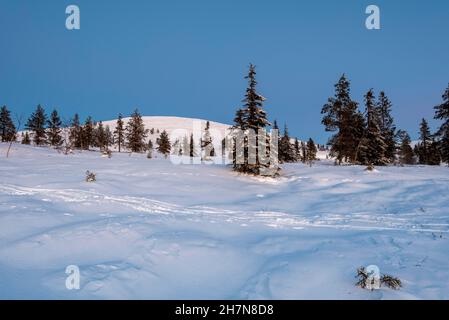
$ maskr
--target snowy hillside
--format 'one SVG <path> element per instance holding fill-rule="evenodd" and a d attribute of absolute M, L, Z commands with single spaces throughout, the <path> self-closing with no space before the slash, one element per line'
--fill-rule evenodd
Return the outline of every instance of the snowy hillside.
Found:
<path fill-rule="evenodd" d="M 109 159 L 95 152 L 79 152 L 66 156 L 51 149 L 14 145 L 9 159 L 5 158 L 6 144 L 0 144 L 0 298 L 99 298 L 194 299 L 198 298 L 311 299 L 449 299 L 449 170 L 445 167 L 385 167 L 369 173 L 358 166 L 334 167 L 331 162 L 321 161 L 311 168 L 301 164 L 286 165 L 283 169 L 283 176 L 277 179 L 240 176 L 224 166 L 206 165 L 174 165 L 166 159 L 148 159 L 142 154 L 115 154 Z M 398 292 L 387 288 L 371 292 L 354 286 L 356 268 L 375 264 L 382 272 L 399 277 L 405 285 Z M 65 270 L 68 265 L 78 265 L 81 272 L 81 289 L 69 291 L 65 286 L 66 277 Z M 97 182 L 88 183 L 84 181 L 86 169 L 97 173 Z"/>
<path fill-rule="evenodd" d="M 206 124 L 207 120 L 190 118 L 161 116 L 143 116 L 142 118 L 146 129 L 150 130 L 154 128 L 154 135 L 149 134 L 149 138 L 155 139 L 159 134 L 156 132 L 166 130 L 170 137 L 174 136 L 177 132 L 182 136 L 189 136 L 195 130 L 199 129 L 200 135 Z M 229 125 L 216 122 L 210 121 L 210 129 L 212 137 L 216 137 L 221 136 L 221 138 L 228 134 Z M 113 130 L 116 126 L 116 120 L 103 121 L 103 125 L 108 126 Z M 125 125 L 130 118 L 123 118 Z"/>

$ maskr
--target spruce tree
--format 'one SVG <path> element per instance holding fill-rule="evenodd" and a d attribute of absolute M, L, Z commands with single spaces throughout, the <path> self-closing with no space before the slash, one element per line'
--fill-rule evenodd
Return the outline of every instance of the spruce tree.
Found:
<path fill-rule="evenodd" d="M 190 135 L 189 148 L 189 155 L 191 158 L 196 157 L 196 153 L 194 139 L 193 134 Z"/>
<path fill-rule="evenodd" d="M 147 136 L 148 131 L 146 130 L 144 125 L 143 120 L 138 110 L 136 109 L 131 116 L 131 117 L 126 126 L 126 134 L 127 145 L 128 149 L 134 152 L 143 152 L 146 147 L 145 139 Z"/>
<path fill-rule="evenodd" d="M 108 139 L 107 135 L 106 130 L 103 125 L 102 121 L 100 121 L 95 129 L 95 145 L 100 148 L 101 151 L 107 150 L 108 144 Z"/>
<path fill-rule="evenodd" d="M 395 157 L 396 145 L 395 137 L 396 133 L 396 128 L 394 124 L 394 120 L 391 113 L 392 104 L 386 94 L 382 91 L 379 95 L 377 107 L 378 109 L 380 120 L 380 129 L 382 137 L 386 145 L 385 150 L 385 156 L 386 160 L 390 163 L 394 162 Z"/>
<path fill-rule="evenodd" d="M 280 162 L 289 163 L 294 162 L 296 161 L 296 157 L 294 149 L 291 143 L 287 125 L 285 123 L 284 129 L 284 133 L 280 140 L 279 145 L 279 160 Z"/>
<path fill-rule="evenodd" d="M 46 140 L 46 125 L 47 119 L 45 111 L 41 105 L 38 105 L 34 113 L 30 117 L 26 125 L 26 129 L 33 132 L 33 140 L 35 144 L 39 146 L 45 144 Z"/>
<path fill-rule="evenodd" d="M 11 140 L 15 141 L 16 135 L 16 128 L 11 118 L 10 112 L 5 105 L 0 110 L 0 141 L 3 142 L 10 142 Z"/>
<path fill-rule="evenodd" d="M 263 103 L 266 99 L 257 92 L 256 87 L 257 86 L 255 65 L 250 64 L 248 75 L 245 77 L 248 81 L 245 97 L 242 101 L 244 104 L 243 108 L 239 109 L 236 113 L 234 129 L 238 129 L 246 133 L 250 130 L 256 135 L 255 142 L 254 144 L 248 142 L 248 137 L 244 137 L 242 145 L 236 145 L 236 142 L 240 139 L 234 139 L 234 170 L 242 172 L 255 174 L 257 175 L 261 174 L 262 165 L 259 158 L 259 147 L 266 143 L 265 137 L 259 141 L 259 135 L 261 130 L 271 125 L 267 119 L 267 115 L 263 107 Z M 243 163 L 236 162 L 237 152 L 243 152 Z M 250 156 L 254 156 L 255 160 L 255 163 L 249 163 Z"/>
<path fill-rule="evenodd" d="M 441 161 L 441 155 L 440 151 L 439 142 L 435 141 L 435 140 L 433 137 L 432 140 L 429 146 L 429 150 L 427 162 L 428 165 L 440 165 Z"/>
<path fill-rule="evenodd" d="M 75 114 L 72 120 L 71 121 L 70 127 L 69 138 L 71 144 L 73 148 L 81 149 L 82 147 L 83 139 L 83 135 L 82 128 L 80 124 L 79 114 Z"/>
<path fill-rule="evenodd" d="M 312 163 L 312 162 L 316 160 L 317 150 L 317 149 L 316 145 L 312 139 L 310 137 L 307 143 L 307 152 L 306 156 L 307 160 L 311 165 Z"/>
<path fill-rule="evenodd" d="M 158 146 L 157 149 L 160 153 L 161 153 L 166 157 L 170 154 L 171 148 L 171 146 L 168 134 L 164 129 L 160 134 L 159 138 L 157 138 L 156 142 Z"/>
<path fill-rule="evenodd" d="M 94 122 L 91 116 L 88 116 L 85 121 L 84 125 L 82 128 L 82 148 L 85 150 L 89 150 L 91 146 L 95 146 L 94 126 Z"/>
<path fill-rule="evenodd" d="M 375 99 L 373 90 L 371 88 L 365 96 L 365 103 L 366 109 L 365 113 L 366 117 L 366 129 L 358 147 L 358 160 L 362 163 L 368 165 L 385 165 L 388 161 L 385 157 L 386 144 L 383 138 L 379 123 L 381 122 L 379 112 L 375 105 L 374 100 Z"/>
<path fill-rule="evenodd" d="M 434 107 L 435 111 L 435 119 L 444 121 L 437 132 L 437 135 L 440 139 L 439 148 L 441 156 L 442 161 L 449 164 L 449 84 L 448 87 L 445 91 L 443 95 L 442 94 L 443 103 L 439 105 Z"/>
<path fill-rule="evenodd" d="M 399 130 L 397 134 L 398 137 L 400 141 L 399 149 L 398 151 L 399 161 L 401 164 L 410 165 L 415 164 L 414 152 L 411 146 L 411 140 L 409 135 L 406 131 L 400 130 Z"/>
<path fill-rule="evenodd" d="M 357 148 L 363 135 L 363 117 L 358 110 L 358 106 L 357 102 L 353 101 L 350 96 L 350 83 L 344 74 L 335 86 L 335 93 L 334 97 L 329 98 L 327 103 L 323 107 L 321 111 L 323 115 L 322 123 L 325 127 L 326 131 L 331 132 L 336 132 L 329 140 L 328 144 L 331 146 L 331 155 L 336 157 L 336 159 L 339 164 L 343 161 L 355 162 L 357 155 Z"/>
<path fill-rule="evenodd" d="M 61 133 L 62 131 L 61 127 L 62 123 L 62 122 L 56 110 L 53 110 L 47 122 L 47 138 L 48 142 L 51 146 L 55 146 L 58 147 L 62 145 L 63 141 Z"/>
<path fill-rule="evenodd" d="M 429 127 L 427 121 L 423 118 L 420 125 L 420 141 L 417 147 L 417 149 L 419 160 L 419 164 L 429 164 L 430 156 L 430 146 L 432 142 L 432 139 Z"/>
<path fill-rule="evenodd" d="M 124 124 L 122 118 L 122 114 L 119 114 L 118 117 L 115 130 L 114 131 L 114 139 L 116 143 L 118 146 L 118 151 L 121 152 L 121 149 L 122 147 L 125 143 L 125 133 Z"/>

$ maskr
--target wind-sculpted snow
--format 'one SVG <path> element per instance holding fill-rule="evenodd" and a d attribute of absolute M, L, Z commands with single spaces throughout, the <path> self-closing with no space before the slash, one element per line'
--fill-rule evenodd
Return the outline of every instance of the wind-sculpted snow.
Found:
<path fill-rule="evenodd" d="M 359 166 L 336 167 L 323 160 L 311 168 L 301 164 L 285 165 L 280 178 L 260 178 L 238 175 L 228 167 L 208 165 L 174 165 L 166 159 L 146 159 L 145 155 L 114 154 L 111 159 L 103 158 L 96 152 L 84 152 L 66 156 L 49 149 L 14 145 L 10 158 L 4 158 L 5 144 L 0 145 L 0 298 L 138 298 L 153 299 L 168 298 L 329 299 L 406 299 L 410 298 L 449 299 L 449 196 L 449 169 L 445 167 L 385 167 L 369 173 Z M 383 288 L 379 291 L 367 292 L 354 286 L 356 267 L 378 265 L 382 272 L 400 277 L 404 283 L 403 289 L 396 291 Z M 81 289 L 69 291 L 65 285 L 65 267 L 76 264 L 81 270 Z M 84 176 L 86 169 L 97 173 L 97 183 L 85 183 Z"/>

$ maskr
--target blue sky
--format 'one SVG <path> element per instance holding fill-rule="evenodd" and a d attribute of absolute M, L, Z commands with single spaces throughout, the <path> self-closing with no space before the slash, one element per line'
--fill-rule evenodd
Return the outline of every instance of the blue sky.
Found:
<path fill-rule="evenodd" d="M 275 117 L 281 125 L 287 120 L 292 135 L 304 138 L 311 136 L 320 142 L 326 142 L 328 135 L 320 123 L 322 106 L 333 92 L 333 86 L 342 73 L 346 73 L 352 83 L 353 98 L 361 102 L 367 89 L 385 90 L 394 104 L 394 115 L 397 125 L 416 137 L 420 118 L 433 118 L 433 106 L 441 102 L 441 96 L 449 81 L 449 2 L 445 0 L 334 1 L 198 0 L 129 0 L 62 1 L 0 0 L 0 103 L 27 117 L 40 102 L 48 111 L 56 107 L 66 119 L 77 112 L 83 117 L 91 115 L 97 120 L 113 119 L 120 112 L 127 115 L 137 106 L 144 115 L 168 115 L 205 118 L 230 124 L 245 92 L 246 83 L 243 77 L 250 61 L 258 67 L 259 92 L 267 98 L 266 108 L 272 121 Z M 365 28 L 365 9 L 370 3 L 380 6 L 382 30 L 370 31 Z M 76 3 L 81 9 L 81 30 L 69 31 L 65 28 L 65 7 Z M 433 128 L 439 123 L 431 121 Z"/>

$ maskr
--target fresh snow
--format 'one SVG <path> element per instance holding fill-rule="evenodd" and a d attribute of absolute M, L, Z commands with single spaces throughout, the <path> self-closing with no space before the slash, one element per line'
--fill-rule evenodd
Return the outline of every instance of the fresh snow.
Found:
<path fill-rule="evenodd" d="M 103 157 L 97 152 L 77 152 L 67 156 L 47 147 L 41 148 L 14 144 L 9 158 L 5 157 L 7 144 L 0 144 L 0 298 L 77 299 L 113 299 L 117 298 L 158 299 L 449 299 L 449 168 L 441 166 L 380 167 L 372 173 L 359 166 L 333 166 L 332 161 L 322 160 L 311 166 L 300 164 L 284 165 L 280 178 L 263 178 L 239 175 L 226 166 L 212 165 L 173 165 L 168 158 L 147 159 L 144 154 L 114 153 L 111 159 Z M 399 277 L 403 282 L 403 289 L 396 291 L 385 288 L 371 292 L 354 286 L 356 268 L 376 264 L 381 272 Z M 69 265 L 78 265 L 81 271 L 81 290 L 67 290 L 65 269 Z M 97 182 L 88 184 L 84 181 L 86 169 L 97 173 Z"/>

